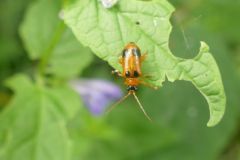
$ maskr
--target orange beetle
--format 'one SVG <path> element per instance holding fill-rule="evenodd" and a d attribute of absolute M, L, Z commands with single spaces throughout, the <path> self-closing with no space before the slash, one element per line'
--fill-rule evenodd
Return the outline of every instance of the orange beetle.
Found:
<path fill-rule="evenodd" d="M 141 67 L 141 63 L 143 62 L 146 57 L 146 54 L 141 55 L 141 53 L 140 48 L 133 42 L 129 42 L 131 43 L 127 44 L 122 52 L 122 56 L 119 59 L 119 63 L 122 65 L 123 71 L 121 72 L 117 70 L 115 70 L 114 69 L 113 74 L 117 74 L 119 76 L 124 78 L 125 80 L 125 85 L 127 85 L 128 86 L 127 91 L 128 89 L 128 94 L 121 99 L 111 107 L 108 111 L 109 112 L 117 105 L 127 98 L 128 96 L 132 94 L 138 103 L 141 109 L 147 118 L 151 121 L 151 119 L 146 112 L 140 102 L 135 93 L 139 84 L 142 84 L 148 86 L 152 88 L 157 89 L 157 87 L 152 86 L 140 79 L 143 77 L 147 77 L 142 75 Z"/>

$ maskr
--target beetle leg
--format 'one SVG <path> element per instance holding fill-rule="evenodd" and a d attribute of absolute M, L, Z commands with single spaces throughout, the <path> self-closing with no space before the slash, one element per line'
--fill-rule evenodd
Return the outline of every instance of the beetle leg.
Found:
<path fill-rule="evenodd" d="M 140 81 L 139 83 L 151 88 L 155 90 L 156 90 L 160 87 L 154 86 L 152 85 L 147 83 L 144 81 Z"/>
<path fill-rule="evenodd" d="M 121 55 L 119 58 L 119 63 L 122 64 L 123 62 Z"/>
<path fill-rule="evenodd" d="M 113 70 L 112 73 L 112 74 L 116 75 L 120 77 L 122 77 L 122 73 L 121 72 L 117 70 Z"/>
<path fill-rule="evenodd" d="M 147 52 L 143 54 L 140 58 L 141 62 L 142 62 L 146 59 L 147 55 Z"/>

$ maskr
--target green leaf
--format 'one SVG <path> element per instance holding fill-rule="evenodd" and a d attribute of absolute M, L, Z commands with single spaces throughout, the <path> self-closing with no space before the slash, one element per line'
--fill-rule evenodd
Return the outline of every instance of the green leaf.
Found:
<path fill-rule="evenodd" d="M 202 43 L 199 55 L 193 59 L 184 59 L 174 56 L 171 52 L 168 46 L 169 37 L 172 27 L 169 21 L 171 15 L 174 9 L 167 1 L 163 0 L 144 1 L 130 0 L 121 0 L 116 6 L 111 9 L 106 9 L 96 0 L 87 0 L 85 1 L 77 0 L 72 4 L 68 5 L 65 10 L 65 22 L 73 31 L 79 41 L 89 47 L 101 58 L 109 62 L 114 68 L 121 69 L 117 59 L 123 48 L 126 44 L 132 41 L 137 43 L 139 45 L 143 52 L 148 52 L 148 56 L 146 61 L 143 65 L 143 71 L 144 73 L 153 75 L 153 78 L 149 82 L 158 86 L 162 86 L 162 83 L 167 79 L 172 82 L 176 80 L 186 80 L 192 82 L 198 90 L 202 93 L 209 103 L 210 113 L 210 119 L 207 126 L 214 126 L 220 121 L 224 113 L 226 100 L 223 85 L 221 81 L 221 77 L 216 62 L 209 52 L 208 47 L 203 41 Z"/>
<path fill-rule="evenodd" d="M 28 78 L 22 75 L 18 75 L 8 81 L 8 85 L 16 92 L 14 98 L 11 102 L 1 114 L 0 119 L 1 123 L 0 128 L 0 159 L 13 160 L 65 160 L 69 160 L 71 152 L 71 142 L 67 131 L 66 124 L 75 114 L 79 108 L 80 102 L 78 95 L 73 91 L 67 87 L 47 89 L 33 84 Z"/>
<path fill-rule="evenodd" d="M 41 72 L 44 72 L 47 67 L 46 72 L 52 74 L 62 77 L 72 77 L 76 75 L 86 67 L 90 62 L 92 58 L 91 51 L 80 44 L 78 42 L 69 29 L 68 30 L 59 17 L 61 8 L 60 1 L 39 0 L 31 5 L 21 26 L 20 30 L 21 36 L 31 59 L 35 60 L 39 59 L 41 60 L 40 67 Z"/>
<path fill-rule="evenodd" d="M 209 47 L 203 42 L 201 42 L 201 47 L 198 56 L 193 59 L 187 60 L 182 59 L 182 60 L 179 59 L 178 65 L 177 69 L 173 71 L 173 75 L 169 72 L 170 74 L 168 75 L 169 79 L 172 78 L 172 80 L 178 79 L 181 80 L 185 80 L 189 81 L 193 83 L 195 87 L 199 89 L 206 99 L 209 105 L 210 111 L 210 119 L 207 125 L 209 126 L 213 126 L 218 123 L 221 119 L 225 110 L 226 100 L 223 85 L 221 80 L 221 76 L 218 69 L 217 65 L 214 59 L 210 53 L 209 52 Z"/>

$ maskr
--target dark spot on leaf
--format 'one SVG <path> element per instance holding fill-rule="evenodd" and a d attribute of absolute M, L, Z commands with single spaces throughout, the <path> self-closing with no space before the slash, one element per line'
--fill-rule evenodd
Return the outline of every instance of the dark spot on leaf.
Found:
<path fill-rule="evenodd" d="M 140 22 L 138 21 L 137 20 L 136 25 L 140 25 Z"/>

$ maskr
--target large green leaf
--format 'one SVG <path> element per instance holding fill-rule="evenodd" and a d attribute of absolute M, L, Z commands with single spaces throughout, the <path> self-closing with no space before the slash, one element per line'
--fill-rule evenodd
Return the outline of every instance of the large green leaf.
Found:
<path fill-rule="evenodd" d="M 99 1 L 95 0 L 77 0 L 72 4 L 68 5 L 65 10 L 65 23 L 71 28 L 78 39 L 81 42 L 92 49 L 98 56 L 107 61 L 114 67 L 120 69 L 120 66 L 117 62 L 119 54 L 125 45 L 131 41 L 135 42 L 139 45 L 143 52 L 147 51 L 148 55 L 147 59 L 143 67 L 144 73 L 150 74 L 154 77 L 150 82 L 158 86 L 162 86 L 162 83 L 167 79 L 172 82 L 176 80 L 184 80 L 192 82 L 197 89 L 203 94 L 209 104 L 210 112 L 210 119 L 207 126 L 214 126 L 220 121 L 224 113 L 226 100 L 223 86 L 217 65 L 213 57 L 209 52 L 209 47 L 202 41 L 199 54 L 193 59 L 184 59 L 174 56 L 171 52 L 168 46 L 169 37 L 171 30 L 171 25 L 169 21 L 171 15 L 173 11 L 173 7 L 165 0 L 142 1 L 132 0 L 122 0 L 114 7 L 108 10 L 103 7 Z"/>
<path fill-rule="evenodd" d="M 59 17 L 61 8 L 60 1 L 39 0 L 31 5 L 27 13 L 20 30 L 21 36 L 31 59 L 35 60 L 40 58 L 41 60 L 40 68 L 47 66 L 47 73 L 51 73 L 61 77 L 71 77 L 79 73 L 85 66 L 89 64 L 92 58 L 92 55 L 89 49 L 86 48 L 79 44 L 69 29 L 68 30 Z"/>
<path fill-rule="evenodd" d="M 67 160 L 70 158 L 71 148 L 71 144 L 66 127 L 66 123 L 74 116 L 80 105 L 79 97 L 72 90 L 67 87 L 56 88 L 48 89 L 41 86 L 34 85 L 28 78 L 22 75 L 18 75 L 10 80 L 8 84 L 15 92 L 15 97 L 0 115 L 0 119 L 1 123 L 0 128 L 0 159 L 9 160 Z"/>

